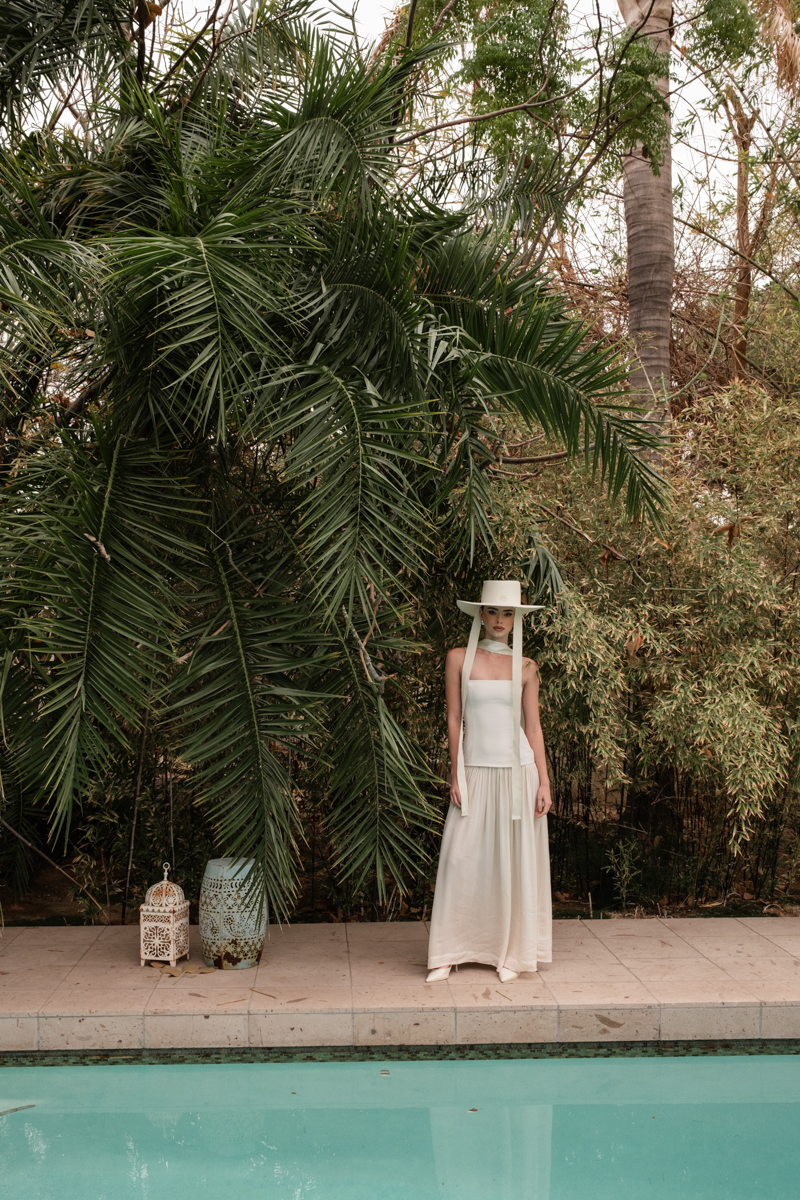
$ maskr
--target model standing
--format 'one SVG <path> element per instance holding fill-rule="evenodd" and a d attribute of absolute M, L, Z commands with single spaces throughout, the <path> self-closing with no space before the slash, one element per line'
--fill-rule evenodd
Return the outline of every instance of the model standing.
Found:
<path fill-rule="evenodd" d="M 552 922 L 547 815 L 552 804 L 538 707 L 538 671 L 535 663 L 522 657 L 522 617 L 540 606 L 522 605 L 520 584 L 515 581 L 485 581 L 480 602 L 457 601 L 460 609 L 474 616 L 468 646 L 449 651 L 446 666 L 446 691 L 451 768 L 450 804 L 443 835 L 431 921 L 428 983 L 447 978 L 452 965 L 476 961 L 494 966 L 504 983 L 551 960 Z"/>

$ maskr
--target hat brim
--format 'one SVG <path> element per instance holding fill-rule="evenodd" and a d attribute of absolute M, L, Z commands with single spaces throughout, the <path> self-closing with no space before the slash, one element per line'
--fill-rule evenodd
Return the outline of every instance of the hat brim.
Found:
<path fill-rule="evenodd" d="M 489 604 L 485 606 L 479 602 L 471 602 L 460 600 L 455 601 L 459 609 L 463 612 L 473 616 L 477 615 L 482 607 L 495 607 L 512 608 L 520 611 L 524 614 L 543 609 L 547 606 L 535 605 L 499 605 Z"/>

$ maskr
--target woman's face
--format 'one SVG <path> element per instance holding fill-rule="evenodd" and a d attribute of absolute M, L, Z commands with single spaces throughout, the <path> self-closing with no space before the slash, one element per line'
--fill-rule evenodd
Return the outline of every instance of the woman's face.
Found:
<path fill-rule="evenodd" d="M 486 636 L 493 640 L 499 640 L 506 641 L 514 623 L 514 608 L 499 608 L 487 606 L 480 609 L 480 615 L 484 624 Z"/>

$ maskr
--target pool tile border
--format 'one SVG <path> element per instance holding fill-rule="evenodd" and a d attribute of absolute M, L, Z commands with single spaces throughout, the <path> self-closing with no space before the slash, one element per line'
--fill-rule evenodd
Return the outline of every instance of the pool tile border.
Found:
<path fill-rule="evenodd" d="M 472 1061 L 595 1058 L 660 1058 L 710 1056 L 800 1055 L 800 1039 L 681 1040 L 653 1042 L 633 1041 L 604 1041 L 454 1045 L 450 1044 L 424 1045 L 269 1047 L 224 1047 L 195 1049 L 135 1049 L 110 1051 L 0 1051 L 0 1070 L 5 1067 L 191 1065 L 254 1063 L 269 1064 L 406 1061 Z"/>

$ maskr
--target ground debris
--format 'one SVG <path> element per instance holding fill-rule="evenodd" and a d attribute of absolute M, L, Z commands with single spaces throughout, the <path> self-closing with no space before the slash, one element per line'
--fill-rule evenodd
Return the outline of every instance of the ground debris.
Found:
<path fill-rule="evenodd" d="M 163 975 L 179 978 L 184 974 L 216 973 L 216 968 L 194 963 L 180 964 L 174 967 L 169 964 L 162 964 L 155 962 L 151 962 L 150 967 L 158 971 Z"/>

